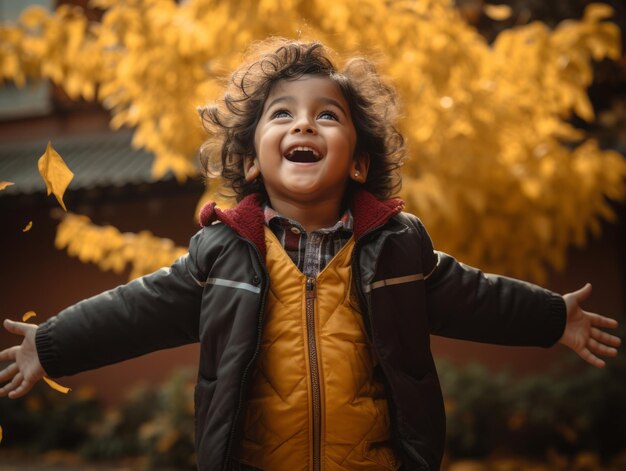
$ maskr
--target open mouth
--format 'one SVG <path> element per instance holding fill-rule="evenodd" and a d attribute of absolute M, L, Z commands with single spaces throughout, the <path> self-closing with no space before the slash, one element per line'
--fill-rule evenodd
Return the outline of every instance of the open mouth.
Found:
<path fill-rule="evenodd" d="M 301 146 L 292 149 L 286 154 L 284 156 L 288 161 L 300 163 L 312 163 L 321 160 L 321 156 L 319 154 L 315 149 L 309 147 Z"/>

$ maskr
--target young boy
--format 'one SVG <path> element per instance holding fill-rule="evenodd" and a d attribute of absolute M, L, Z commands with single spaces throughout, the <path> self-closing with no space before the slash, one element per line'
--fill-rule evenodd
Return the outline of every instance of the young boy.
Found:
<path fill-rule="evenodd" d="M 336 70 L 321 44 L 273 40 L 261 44 L 255 57 L 236 72 L 223 101 L 200 112 L 213 137 L 204 150 L 207 172 L 217 164 L 224 180 L 235 192 L 239 205 L 225 212 L 210 204 L 203 208 L 200 218 L 203 228 L 190 240 L 189 253 L 167 268 L 76 304 L 39 326 L 9 321 L 4 324 L 9 331 L 25 337 L 21 345 L 0 352 L 0 359 L 12 362 L 0 374 L 0 396 L 21 397 L 45 374 L 54 377 L 73 374 L 161 349 L 200 341 L 201 351 L 195 399 L 197 461 L 199 470 L 439 470 L 444 445 L 445 421 L 442 396 L 429 345 L 429 334 L 503 344 L 550 346 L 559 340 L 597 368 L 605 365 L 598 355 L 614 356 L 621 340 L 600 329 L 617 327 L 615 320 L 583 311 L 579 304 L 590 295 L 590 286 L 562 296 L 521 281 L 485 274 L 435 250 L 423 225 L 415 216 L 402 212 L 402 201 L 390 198 L 399 186 L 399 169 L 404 153 L 404 141 L 395 128 L 395 95 L 366 60 L 352 60 L 342 72 Z"/>

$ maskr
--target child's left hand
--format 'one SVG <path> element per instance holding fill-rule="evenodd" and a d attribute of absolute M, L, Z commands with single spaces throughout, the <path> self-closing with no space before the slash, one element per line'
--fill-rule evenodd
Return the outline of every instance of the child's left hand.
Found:
<path fill-rule="evenodd" d="M 617 348 L 621 343 L 621 339 L 600 329 L 616 329 L 619 323 L 614 319 L 585 311 L 581 308 L 580 304 L 591 296 L 592 289 L 591 284 L 587 283 L 584 287 L 576 291 L 563 295 L 567 311 L 567 318 L 564 332 L 559 342 L 575 351 L 580 357 L 595 367 L 601 368 L 605 367 L 605 361 L 598 357 L 598 355 L 613 357 L 617 355 Z"/>

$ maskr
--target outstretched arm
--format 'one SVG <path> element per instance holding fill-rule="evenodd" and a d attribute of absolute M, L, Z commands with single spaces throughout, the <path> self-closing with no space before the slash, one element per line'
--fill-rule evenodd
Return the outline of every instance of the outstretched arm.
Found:
<path fill-rule="evenodd" d="M 591 284 L 587 283 L 584 287 L 576 291 L 568 293 L 563 296 L 566 305 L 567 315 L 565 330 L 559 342 L 575 351 L 581 358 L 596 367 L 603 368 L 606 362 L 598 356 L 607 356 L 612 357 L 617 355 L 617 348 L 621 343 L 620 338 L 604 331 L 603 329 L 615 329 L 619 325 L 616 320 L 583 310 L 581 304 L 590 297 L 592 290 Z"/>
<path fill-rule="evenodd" d="M 35 334 L 37 329 L 36 325 L 6 320 L 4 322 L 5 329 L 14 334 L 23 336 L 24 338 L 21 344 L 6 349 L 0 352 L 0 361 L 12 361 L 9 365 L 0 372 L 0 384 L 7 382 L 4 386 L 0 388 L 0 397 L 7 396 L 12 399 L 18 398 L 28 393 L 35 383 L 43 377 L 45 373 L 40 363 L 35 344 Z"/>

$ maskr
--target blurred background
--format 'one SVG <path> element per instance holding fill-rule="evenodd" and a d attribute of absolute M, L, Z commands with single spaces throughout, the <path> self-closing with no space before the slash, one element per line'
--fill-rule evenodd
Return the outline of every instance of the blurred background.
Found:
<path fill-rule="evenodd" d="M 198 149 L 205 137 L 195 109 L 219 98 L 225 78 L 241 60 L 250 43 L 273 35 L 323 41 L 336 52 L 338 63 L 358 53 L 373 58 L 398 91 L 403 108 L 399 126 L 408 140 L 409 158 L 403 170 L 402 197 L 427 226 L 437 248 L 483 269 L 532 281 L 563 294 L 591 281 L 595 290 L 587 308 L 626 322 L 626 64 L 624 31 L 626 8 L 621 0 L 594 3 L 584 0 L 487 2 L 480 0 L 365 1 L 347 0 L 233 1 L 0 1 L 0 182 L 12 183 L 0 191 L 2 282 L 0 286 L 0 317 L 19 319 L 29 310 L 38 314 L 30 322 L 40 323 L 67 306 L 166 265 L 179 256 L 198 227 L 196 215 L 201 202 L 216 198 L 219 180 L 205 184 L 197 163 Z M 448 414 L 447 469 L 626 469 L 626 362 L 623 351 L 604 371 L 592 370 L 564 349 L 506 348 L 433 338 Z M 193 468 L 193 388 L 198 348 L 194 345 L 149 355 L 59 381 L 74 390 L 66 396 L 43 385 L 21 401 L 0 400 L 0 469 L 53 469 L 85 469 L 85 463 L 116 463 L 109 466 Z M 49 141 L 75 175 L 63 197 L 67 213 L 47 191 L 36 165 Z M 2 331 L 0 349 L 17 341 Z"/>

